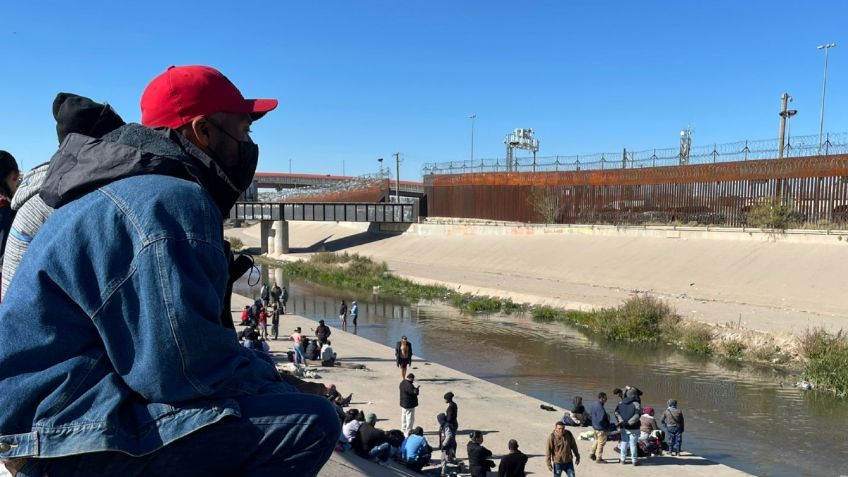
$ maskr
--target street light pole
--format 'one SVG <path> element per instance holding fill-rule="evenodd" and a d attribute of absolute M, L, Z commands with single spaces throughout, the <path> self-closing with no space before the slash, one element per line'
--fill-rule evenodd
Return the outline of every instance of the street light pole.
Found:
<path fill-rule="evenodd" d="M 829 49 L 837 46 L 836 43 L 819 45 L 816 49 L 825 51 L 825 57 L 822 92 L 821 105 L 820 120 L 819 143 L 819 155 L 821 150 L 822 144 L 823 124 L 827 78 L 828 60 L 828 53 Z"/>
<path fill-rule="evenodd" d="M 476 116 L 476 114 L 473 114 L 468 117 L 471 121 L 471 152 L 470 156 L 472 164 L 473 164 L 474 158 L 474 128 Z"/>
<path fill-rule="evenodd" d="M 293 173 L 292 172 L 292 160 L 290 157 L 289 162 L 289 174 Z"/>
<path fill-rule="evenodd" d="M 383 164 L 384 158 L 381 157 L 377 159 L 377 160 L 379 164 L 379 177 L 382 178 L 383 178 L 384 173 L 383 170 Z"/>
<path fill-rule="evenodd" d="M 399 167 L 400 157 L 399 159 L 400 153 L 398 152 L 394 154 L 396 161 L 396 203 L 400 203 L 400 176 Z"/>

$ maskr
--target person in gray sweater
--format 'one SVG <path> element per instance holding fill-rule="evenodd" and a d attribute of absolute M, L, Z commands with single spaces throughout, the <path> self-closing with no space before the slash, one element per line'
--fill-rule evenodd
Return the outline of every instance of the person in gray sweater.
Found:
<path fill-rule="evenodd" d="M 7 242 L 2 269 L 2 288 L 0 296 L 5 296 L 14 275 L 30 243 L 38 231 L 52 213 L 54 209 L 47 204 L 38 196 L 49 170 L 49 163 L 44 163 L 25 174 L 18 189 L 12 198 L 11 207 L 16 213 Z M 121 117 L 107 104 L 100 104 L 88 98 L 69 93 L 58 93 L 53 104 L 53 114 L 57 123 L 56 127 L 58 140 L 61 145 L 68 134 L 75 133 L 97 138 L 101 137 L 125 124 Z"/>

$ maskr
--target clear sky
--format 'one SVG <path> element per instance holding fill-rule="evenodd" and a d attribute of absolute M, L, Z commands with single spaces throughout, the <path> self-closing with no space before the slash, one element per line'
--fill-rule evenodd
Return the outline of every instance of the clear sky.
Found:
<path fill-rule="evenodd" d="M 470 158 L 470 114 L 476 114 L 475 158 L 504 157 L 503 135 L 519 127 L 532 127 L 541 141 L 540 156 L 676 147 L 681 127 L 694 127 L 693 145 L 777 137 L 781 93 L 794 96 L 791 134 L 818 134 L 824 56 L 815 46 L 831 41 L 840 45 L 830 51 L 825 130 L 848 133 L 848 2 L 839 0 L 810 2 L 714 0 L 708 1 L 366 1 L 175 1 L 1 1 L 0 11 L 0 149 L 10 150 L 26 168 L 49 159 L 57 146 L 51 104 L 57 91 L 76 92 L 113 105 L 129 121 L 140 121 L 139 97 L 147 82 L 171 64 L 209 64 L 226 73 L 247 97 L 278 97 L 281 106 L 252 127 L 261 151 L 259 170 L 273 172 L 293 172 L 342 174 L 376 173 L 378 156 L 395 166 L 390 154 L 402 152 L 401 179 L 419 180 L 423 163 Z"/>

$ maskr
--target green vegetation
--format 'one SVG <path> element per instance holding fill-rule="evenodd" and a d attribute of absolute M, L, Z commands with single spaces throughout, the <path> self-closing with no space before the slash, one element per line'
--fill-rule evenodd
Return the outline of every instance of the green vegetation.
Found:
<path fill-rule="evenodd" d="M 796 212 L 793 208 L 787 201 L 780 197 L 774 197 L 763 201 L 753 206 L 747 214 L 747 225 L 754 227 L 772 229 L 785 230 L 799 225 L 804 222 L 803 217 L 800 213 Z"/>
<path fill-rule="evenodd" d="M 841 331 L 836 334 L 831 334 L 821 329 L 809 331 L 802 337 L 802 352 L 807 360 L 803 376 L 817 388 L 832 392 L 841 397 L 848 397 L 848 336 Z"/>
<path fill-rule="evenodd" d="M 376 263 L 365 257 L 355 254 L 317 253 L 307 261 L 279 262 L 256 256 L 256 261 L 282 267 L 288 275 L 332 287 L 372 291 L 379 294 L 401 297 L 414 301 L 422 299 L 443 300 L 465 312 L 474 313 L 521 313 L 529 311 L 534 321 L 545 323 L 564 323 L 579 327 L 610 340 L 644 343 L 669 343 L 689 352 L 774 365 L 784 365 L 792 362 L 792 355 L 771 341 L 762 345 L 748 345 L 736 336 L 722 338 L 722 333 L 715 327 L 707 324 L 684 321 L 665 301 L 646 295 L 632 297 L 618 307 L 606 308 L 588 312 L 515 303 L 508 299 L 459 293 L 443 286 L 423 285 L 390 274 L 385 263 Z M 806 361 L 803 376 L 818 388 L 832 392 L 843 397 L 848 397 L 848 336 L 840 332 L 834 335 L 821 330 L 814 330 L 807 333 L 802 339 L 802 353 Z"/>
<path fill-rule="evenodd" d="M 238 251 L 244 248 L 244 244 L 242 240 L 240 238 L 236 237 L 225 237 L 225 241 L 226 240 L 230 243 L 232 251 Z"/>
<path fill-rule="evenodd" d="M 680 319 L 678 315 L 664 302 L 652 296 L 637 296 L 627 300 L 623 305 L 613 308 L 607 308 L 589 312 L 556 309 L 549 307 L 537 307 L 533 309 L 532 316 L 534 320 L 542 322 L 565 322 L 584 327 L 611 340 L 620 341 L 645 342 L 658 342 L 663 335 L 664 330 L 676 327 Z"/>

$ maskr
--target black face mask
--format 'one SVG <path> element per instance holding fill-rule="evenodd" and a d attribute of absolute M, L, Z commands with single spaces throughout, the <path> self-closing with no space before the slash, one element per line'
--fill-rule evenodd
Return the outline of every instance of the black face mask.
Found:
<path fill-rule="evenodd" d="M 231 167 L 225 166 L 221 155 L 217 151 L 213 151 L 213 157 L 224 172 L 231 183 L 237 190 L 239 194 L 243 192 L 249 187 L 253 180 L 258 163 L 259 150 L 258 145 L 252 142 L 239 140 L 228 132 L 221 126 L 207 119 L 208 123 L 213 125 L 220 131 L 233 140 L 238 143 L 238 156 L 236 161 L 236 165 Z"/>

